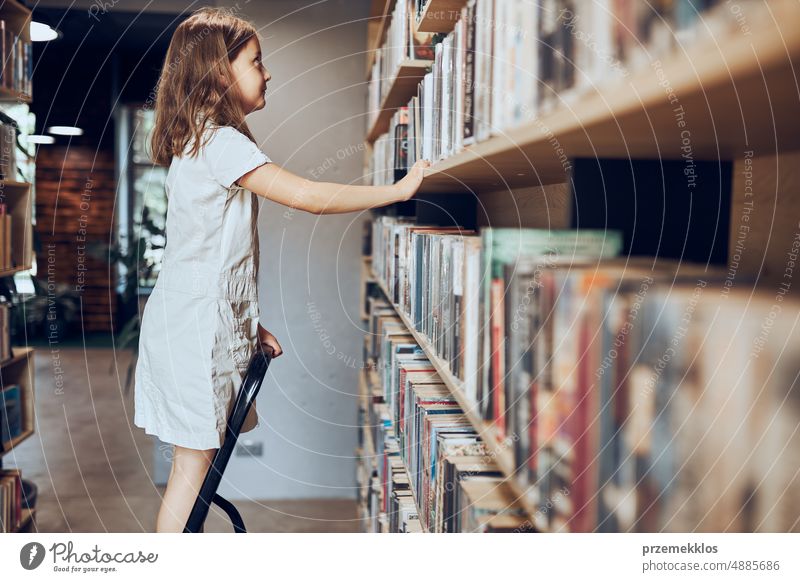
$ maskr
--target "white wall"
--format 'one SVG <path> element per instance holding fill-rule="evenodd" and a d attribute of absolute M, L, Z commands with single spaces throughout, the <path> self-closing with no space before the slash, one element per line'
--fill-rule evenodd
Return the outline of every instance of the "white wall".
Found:
<path fill-rule="evenodd" d="M 259 287 L 262 322 L 279 340 L 286 354 L 273 362 L 257 400 L 261 426 L 241 438 L 264 442 L 263 458 L 233 457 L 220 491 L 225 497 L 262 499 L 355 496 L 354 483 L 357 410 L 357 373 L 362 361 L 363 334 L 358 307 L 362 217 L 356 214 L 316 216 L 264 201 L 259 217 L 261 257 Z M 366 21 L 370 0 L 326 1 L 305 9 L 312 2 L 271 0 L 238 4 L 259 30 L 265 62 L 271 74 L 265 109 L 250 115 L 247 121 L 266 154 L 275 162 L 300 175 L 320 181 L 347 182 L 359 180 L 362 174 L 366 97 L 365 71 Z"/>

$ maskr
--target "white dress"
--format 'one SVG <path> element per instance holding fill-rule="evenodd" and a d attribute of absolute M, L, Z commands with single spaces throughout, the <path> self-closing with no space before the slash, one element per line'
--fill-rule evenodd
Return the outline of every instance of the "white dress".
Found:
<path fill-rule="evenodd" d="M 167 176 L 168 209 L 166 223 L 166 242 L 161 271 L 143 312 L 135 377 L 135 404 L 134 423 L 165 442 L 194 449 L 220 448 L 224 440 L 228 415 L 233 406 L 250 357 L 257 344 L 258 307 L 257 284 L 259 257 L 257 224 L 258 204 L 256 195 L 234 184 L 242 175 L 271 160 L 251 141 L 235 128 L 224 126 L 207 129 L 201 144 L 208 135 L 210 139 L 195 157 L 173 157 Z M 253 404 L 241 432 L 250 431 L 258 426 L 258 415 Z"/>

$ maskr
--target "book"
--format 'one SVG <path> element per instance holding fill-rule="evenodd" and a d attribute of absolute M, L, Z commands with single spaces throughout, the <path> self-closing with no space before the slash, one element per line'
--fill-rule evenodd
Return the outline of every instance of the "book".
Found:
<path fill-rule="evenodd" d="M 0 469 L 0 532 L 7 533 L 18 531 L 21 525 L 22 510 L 22 506 L 21 502 L 22 494 L 21 471 L 18 469 Z"/>
<path fill-rule="evenodd" d="M 0 392 L 0 443 L 3 443 L 4 447 L 12 440 L 22 433 L 22 393 L 20 385 L 16 384 L 12 384 L 4 387 Z"/>

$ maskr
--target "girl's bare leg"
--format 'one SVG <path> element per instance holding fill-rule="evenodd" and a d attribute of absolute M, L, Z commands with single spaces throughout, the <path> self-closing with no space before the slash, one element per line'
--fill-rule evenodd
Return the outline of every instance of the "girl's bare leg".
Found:
<path fill-rule="evenodd" d="M 175 445 L 172 467 L 157 519 L 156 533 L 182 533 L 185 526 L 206 474 L 216 453 L 217 449 L 200 450 L 186 448 Z"/>

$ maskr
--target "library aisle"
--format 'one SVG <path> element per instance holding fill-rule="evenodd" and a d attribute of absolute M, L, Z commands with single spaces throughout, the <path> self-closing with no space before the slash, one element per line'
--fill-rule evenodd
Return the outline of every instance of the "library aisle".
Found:
<path fill-rule="evenodd" d="M 232 2 L 93 2 L 9 0 L 0 4 L 0 518 L 1 533 L 33 534 L 195 532 L 400 534 L 512 533 L 506 548 L 544 543 L 556 533 L 624 533 L 623 542 L 661 534 L 800 533 L 800 3 L 796 0 L 387 0 Z M 361 535 L 353 546 L 368 562 L 358 572 L 389 571 L 407 550 L 370 551 L 368 545 L 398 538 Z M 198 159 L 176 154 L 190 145 L 192 122 L 215 126 Z M 497 536 L 462 536 L 491 556 Z M 401 543 L 425 545 L 430 536 L 404 536 Z"/>

